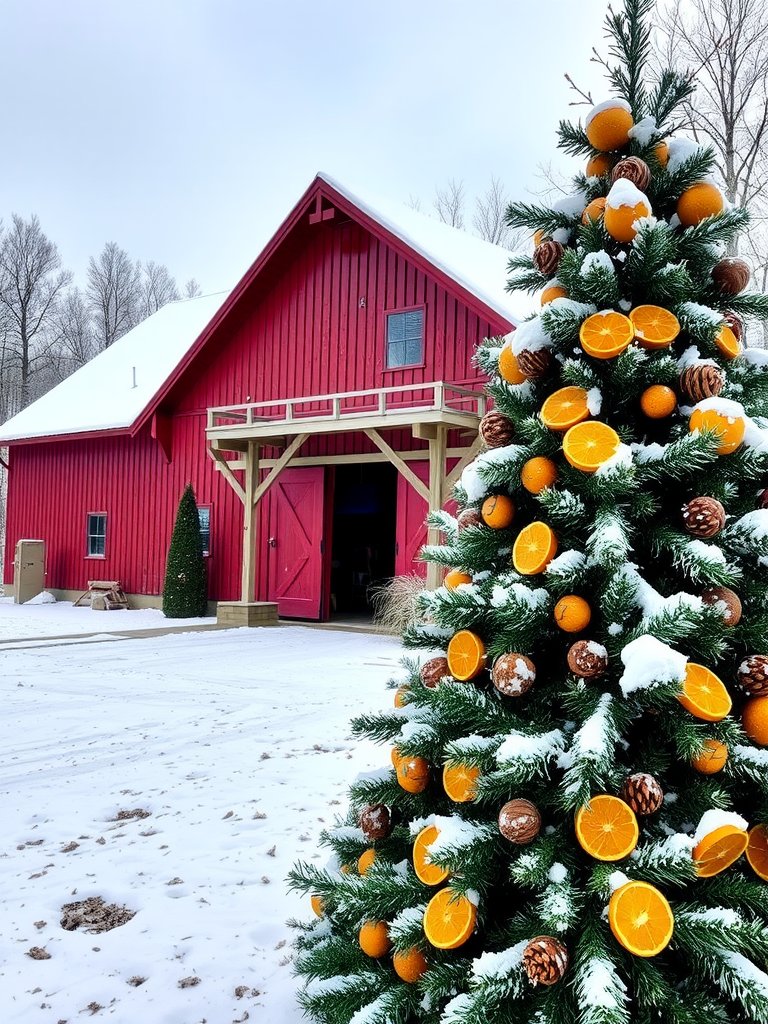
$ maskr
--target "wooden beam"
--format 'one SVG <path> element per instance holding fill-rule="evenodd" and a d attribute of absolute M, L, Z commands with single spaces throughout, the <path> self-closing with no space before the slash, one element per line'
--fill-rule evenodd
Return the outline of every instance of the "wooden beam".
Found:
<path fill-rule="evenodd" d="M 384 454 L 423 499 L 429 504 L 430 498 L 430 493 L 428 489 L 398 454 L 380 435 L 377 430 L 370 428 L 363 431 L 366 435 Z"/>
<path fill-rule="evenodd" d="M 437 431 L 437 436 L 429 441 L 429 491 L 428 504 L 430 513 L 437 511 L 442 507 L 442 499 L 446 474 L 445 470 L 446 460 L 446 430 L 442 428 Z M 435 563 L 429 562 L 427 568 L 427 589 L 433 590 L 440 586 L 442 579 L 442 567 Z M 427 535 L 427 543 L 431 545 L 440 543 L 440 531 L 430 525 Z"/>
<path fill-rule="evenodd" d="M 466 467 L 476 456 L 480 450 L 481 446 L 481 438 L 478 436 L 470 447 L 460 459 L 460 460 L 446 476 L 443 485 L 442 503 L 445 503 L 450 497 L 451 491 Z"/>
<path fill-rule="evenodd" d="M 297 450 L 304 444 L 310 435 L 305 433 L 296 436 L 286 450 L 274 464 L 269 474 L 256 488 L 254 492 L 253 499 L 254 504 L 258 503 L 266 492 L 272 485 L 283 470 L 288 464 Z"/>
<path fill-rule="evenodd" d="M 253 497 L 258 485 L 259 463 L 259 446 L 253 442 L 249 442 L 246 458 L 244 495 L 241 591 L 241 601 L 250 602 L 255 601 L 256 560 L 257 508 Z"/>
<path fill-rule="evenodd" d="M 432 440 L 436 438 L 438 428 L 436 424 L 432 423 L 414 423 L 412 429 L 412 434 L 414 438 L 422 440 Z"/>
<path fill-rule="evenodd" d="M 387 456 L 380 452 L 368 453 L 336 455 L 298 456 L 293 459 L 291 465 L 295 467 L 306 466 L 355 464 L 370 463 L 386 463 L 390 462 Z M 414 449 L 409 451 L 399 451 L 395 453 L 405 462 L 416 461 L 428 461 L 428 449 Z M 468 453 L 468 447 L 449 448 L 446 453 L 446 459 L 461 459 Z M 228 466 L 235 471 L 243 471 L 245 467 L 245 462 L 240 459 L 228 461 Z M 278 459 L 260 459 L 260 466 L 262 470 L 271 468 L 277 463 Z"/>
<path fill-rule="evenodd" d="M 235 476 L 232 468 L 219 452 L 210 445 L 206 445 L 206 449 L 215 466 L 224 476 L 243 504 L 245 504 L 245 492 L 242 486 Z M 245 469 L 247 464 L 243 463 L 239 468 Z"/>

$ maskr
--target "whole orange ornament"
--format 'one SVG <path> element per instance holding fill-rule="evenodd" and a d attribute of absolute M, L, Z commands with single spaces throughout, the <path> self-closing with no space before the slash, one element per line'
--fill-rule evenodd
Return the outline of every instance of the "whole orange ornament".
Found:
<path fill-rule="evenodd" d="M 768 746 L 768 695 L 753 698 L 747 701 L 742 712 L 742 724 L 747 736 L 760 746 Z"/>
<path fill-rule="evenodd" d="M 448 589 L 453 590 L 457 587 L 464 584 L 469 584 L 473 581 L 470 575 L 462 571 L 455 569 L 451 569 L 446 575 L 444 579 L 444 586 Z"/>
<path fill-rule="evenodd" d="M 481 516 L 486 525 L 494 529 L 502 529 L 507 527 L 512 523 L 515 513 L 515 504 L 507 495 L 492 495 L 485 499 L 481 508 Z"/>
<path fill-rule="evenodd" d="M 521 470 L 521 483 L 528 492 L 536 495 L 540 493 L 547 487 L 551 486 L 557 479 L 557 467 L 551 459 L 543 456 L 537 456 L 526 461 Z"/>
<path fill-rule="evenodd" d="M 591 201 L 582 213 L 582 224 L 586 225 L 593 221 L 600 220 L 604 215 L 606 207 L 606 199 L 602 196 Z"/>
<path fill-rule="evenodd" d="M 716 186 L 708 182 L 700 182 L 683 191 L 677 203 L 677 214 L 683 227 L 695 226 L 708 217 L 720 213 L 724 208 L 724 202 L 722 194 Z"/>
<path fill-rule="evenodd" d="M 358 938 L 360 947 L 364 953 L 370 957 L 377 959 L 386 955 L 392 947 L 389 938 L 389 931 L 386 922 L 376 921 L 368 921 L 360 929 Z"/>
<path fill-rule="evenodd" d="M 606 174 L 610 171 L 613 162 L 610 156 L 606 153 L 600 153 L 592 156 L 588 161 L 585 171 L 586 177 L 596 176 L 600 177 Z"/>
<path fill-rule="evenodd" d="M 428 963 L 422 952 L 418 948 L 414 947 L 407 950 L 393 953 L 393 966 L 395 971 L 402 980 L 410 984 L 417 982 L 426 972 L 428 968 Z"/>
<path fill-rule="evenodd" d="M 710 738 L 705 741 L 703 749 L 691 762 L 694 768 L 700 773 L 706 775 L 716 774 L 724 768 L 728 757 L 728 747 L 721 741 Z"/>
<path fill-rule="evenodd" d="M 588 626 L 591 620 L 592 614 L 590 606 L 586 600 L 578 595 L 567 595 L 557 602 L 554 611 L 555 621 L 559 628 L 566 632 L 573 633 L 580 632 Z"/>
<path fill-rule="evenodd" d="M 677 399 L 674 391 L 669 387 L 662 385 L 652 385 L 642 392 L 640 400 L 641 409 L 646 416 L 652 419 L 662 419 L 672 414 L 677 406 Z"/>
<path fill-rule="evenodd" d="M 541 294 L 540 301 L 542 306 L 546 305 L 558 298 L 564 298 L 568 297 L 568 293 L 565 288 L 558 284 L 550 284 L 544 288 Z"/>
<path fill-rule="evenodd" d="M 603 220 L 606 231 L 615 240 L 624 243 L 631 242 L 635 237 L 637 232 L 633 225 L 638 219 L 651 216 L 651 208 L 649 203 L 644 199 L 630 205 L 610 205 L 610 198 L 606 207 Z"/>
<path fill-rule="evenodd" d="M 609 152 L 626 146 L 629 141 L 629 131 L 632 127 L 634 122 L 628 104 L 620 99 L 612 99 L 594 107 L 586 117 L 586 135 L 593 148 L 602 152 Z"/>
<path fill-rule="evenodd" d="M 507 342 L 502 347 L 498 363 L 498 373 L 508 384 L 517 385 L 527 382 L 527 378 L 520 368 L 517 358 L 512 350 L 511 344 Z"/>

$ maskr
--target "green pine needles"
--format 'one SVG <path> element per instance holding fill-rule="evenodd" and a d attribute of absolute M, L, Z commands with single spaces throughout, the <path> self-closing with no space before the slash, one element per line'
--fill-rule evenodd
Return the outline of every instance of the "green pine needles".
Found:
<path fill-rule="evenodd" d="M 188 483 L 180 500 L 168 555 L 163 593 L 163 614 L 169 618 L 188 618 L 205 616 L 207 609 L 207 581 L 198 510 L 192 485 Z"/>
<path fill-rule="evenodd" d="M 460 514 L 433 517 L 443 542 L 424 549 L 424 558 L 461 573 L 421 598 L 421 615 L 403 637 L 408 650 L 391 711 L 359 715 L 353 731 L 392 750 L 392 764 L 354 780 L 348 813 L 321 837 L 331 855 L 328 865 L 297 864 L 290 885 L 313 898 L 316 920 L 295 926 L 301 1005 L 318 1024 L 768 1024 L 768 357 L 745 345 L 750 326 L 768 318 L 768 297 L 748 291 L 748 267 L 724 255 L 747 215 L 718 200 L 711 150 L 676 136 L 675 110 L 693 91 L 692 81 L 671 71 L 647 74 L 652 0 L 627 0 L 607 17 L 609 83 L 618 102 L 598 133 L 594 128 L 603 104 L 582 125 L 560 124 L 560 147 L 591 162 L 576 178 L 573 193 L 552 206 L 512 204 L 507 222 L 538 233 L 534 255 L 513 257 L 509 288 L 544 292 L 542 310 L 506 338 L 486 339 L 476 353 L 495 407 L 480 426 L 486 448 L 465 471 L 456 490 Z"/>

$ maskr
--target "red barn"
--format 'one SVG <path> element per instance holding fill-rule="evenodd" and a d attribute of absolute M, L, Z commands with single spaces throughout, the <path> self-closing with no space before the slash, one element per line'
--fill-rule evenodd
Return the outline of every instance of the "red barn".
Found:
<path fill-rule="evenodd" d="M 508 332 L 516 323 L 512 297 L 505 292 L 508 252 L 398 205 L 367 201 L 326 175 L 318 175 L 232 293 L 170 303 L 0 429 L 0 443 L 10 450 L 4 581 L 12 585 L 14 545 L 20 537 L 46 540 L 46 586 L 61 598 L 82 592 L 91 578 L 120 580 L 134 605 L 159 604 L 169 539 L 180 494 L 189 480 L 196 490 L 208 563 L 209 598 L 218 602 L 276 601 L 282 616 L 317 619 L 364 610 L 367 586 L 374 580 L 419 571 L 415 556 L 426 539 L 425 513 L 443 503 L 462 468 L 473 456 L 485 398 L 471 355 L 479 338 Z"/>

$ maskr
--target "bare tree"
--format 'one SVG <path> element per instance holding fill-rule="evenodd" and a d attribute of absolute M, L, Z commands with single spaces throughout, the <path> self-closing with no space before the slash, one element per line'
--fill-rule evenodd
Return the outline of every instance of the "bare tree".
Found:
<path fill-rule="evenodd" d="M 406 204 L 407 207 L 417 212 L 422 212 L 423 206 L 421 198 L 411 193 Z"/>
<path fill-rule="evenodd" d="M 185 284 L 183 290 L 184 297 L 188 298 L 192 298 L 202 295 L 202 288 L 194 277 L 188 280 Z"/>
<path fill-rule="evenodd" d="M 506 209 L 510 199 L 500 180 L 493 176 L 485 192 L 477 196 L 472 221 L 477 235 L 487 241 L 506 248 L 514 248 L 519 240 L 518 233 L 514 232 L 506 223 L 505 217 Z"/>
<path fill-rule="evenodd" d="M 83 365 L 99 352 L 99 348 L 92 319 L 85 297 L 77 286 L 71 288 L 64 294 L 57 310 L 56 327 L 58 344 L 63 356 L 71 362 L 71 369 L 75 369 Z"/>
<path fill-rule="evenodd" d="M 464 227 L 464 215 L 465 193 L 463 180 L 450 179 L 445 189 L 436 188 L 433 206 L 440 220 L 452 226 L 460 229 Z"/>
<path fill-rule="evenodd" d="M 98 257 L 89 259 L 86 294 L 89 309 L 93 317 L 100 351 L 105 349 L 134 326 L 141 318 L 139 312 L 141 296 L 141 271 L 125 251 L 113 242 L 107 242 Z"/>
<path fill-rule="evenodd" d="M 150 316 L 167 303 L 179 299 L 180 295 L 175 279 L 164 264 L 160 264 L 150 260 L 140 268 L 140 293 L 139 318 L 143 319 Z"/>
<path fill-rule="evenodd" d="M 659 58 L 668 61 L 668 65 L 696 75 L 697 91 L 684 107 L 688 128 L 697 140 L 711 144 L 717 154 L 717 166 L 727 198 L 734 203 L 745 206 L 756 216 L 763 207 L 765 189 L 768 182 L 768 9 L 763 0 L 674 0 L 659 21 Z"/>
<path fill-rule="evenodd" d="M 4 332 L 5 372 L 17 372 L 20 392 L 19 399 L 23 405 L 31 396 L 30 385 L 31 379 L 44 360 L 50 343 L 48 334 L 59 297 L 71 280 L 70 272 L 61 270 L 61 260 L 57 247 L 42 230 L 38 219 L 34 214 L 27 220 L 14 213 L 9 230 L 4 233 L 0 242 L 0 305 L 4 312 Z"/>

